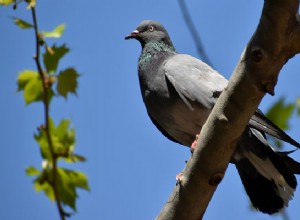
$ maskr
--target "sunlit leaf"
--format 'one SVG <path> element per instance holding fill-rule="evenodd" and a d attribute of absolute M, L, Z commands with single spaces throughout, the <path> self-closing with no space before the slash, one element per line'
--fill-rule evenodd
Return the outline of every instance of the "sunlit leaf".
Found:
<path fill-rule="evenodd" d="M 16 2 L 14 1 L 16 0 L 0 0 L 0 5 L 8 6 L 9 5 Z"/>
<path fill-rule="evenodd" d="M 21 19 L 14 17 L 12 17 L 13 20 L 15 24 L 21 28 L 22 29 L 26 29 L 33 28 L 34 26 L 28 22 L 25 21 Z"/>
<path fill-rule="evenodd" d="M 56 179 L 55 186 L 58 192 L 61 202 L 65 205 L 71 207 L 76 212 L 76 198 L 78 198 L 77 189 L 80 188 L 85 190 L 90 191 L 87 179 L 84 173 L 78 171 L 70 170 L 62 168 L 57 168 L 56 173 L 57 174 Z M 50 183 L 54 183 L 53 176 L 53 168 L 47 169 L 42 172 L 34 181 L 34 186 L 37 192 L 43 191 L 47 197 L 54 201 L 55 198 L 53 188 Z"/>
<path fill-rule="evenodd" d="M 69 163 L 74 163 L 79 161 L 81 162 L 85 162 L 86 160 L 86 158 L 84 156 L 76 154 L 72 154 L 68 157 L 64 158 L 65 161 Z"/>
<path fill-rule="evenodd" d="M 285 101 L 284 97 L 281 97 L 277 102 L 273 104 L 273 105 L 268 111 L 266 115 L 269 119 L 275 123 L 278 127 L 284 130 L 290 129 L 289 128 L 289 120 L 295 108 L 295 104 L 293 103 L 286 104 Z"/>
<path fill-rule="evenodd" d="M 63 119 L 65 120 L 61 120 L 60 124 L 53 130 L 53 136 L 55 136 L 54 140 L 55 144 L 55 150 L 59 155 L 60 153 L 63 158 L 69 158 L 73 153 L 73 152 L 75 145 L 75 129 L 71 128 L 70 130 L 69 128 L 70 120 Z"/>
<path fill-rule="evenodd" d="M 40 174 L 40 170 L 39 170 L 32 166 L 30 166 L 26 168 L 26 175 L 29 176 L 36 176 Z"/>
<path fill-rule="evenodd" d="M 43 32 L 43 36 L 46 38 L 60 38 L 62 35 L 64 31 L 65 27 L 65 25 L 63 24 L 61 24 L 57 26 L 53 31 L 49 32 Z"/>
<path fill-rule="evenodd" d="M 76 171 L 60 168 L 59 167 L 57 171 L 58 176 L 57 181 L 58 181 L 57 185 L 61 200 L 63 204 L 68 206 L 72 208 L 72 209 L 76 211 L 76 206 L 75 202 L 77 197 L 78 197 L 77 190 L 79 188 L 84 189 L 88 191 L 90 190 L 87 179 L 84 173 Z"/>
<path fill-rule="evenodd" d="M 284 97 L 280 97 L 278 101 L 271 106 L 266 115 L 270 120 L 274 122 L 277 126 L 284 130 L 290 129 L 289 128 L 289 122 L 293 112 L 296 106 L 296 104 L 292 103 L 287 104 L 285 103 L 285 99 Z M 271 141 L 272 145 L 278 147 L 276 148 L 280 148 L 283 146 L 283 142 L 271 136 L 269 136 L 269 141 Z"/>
<path fill-rule="evenodd" d="M 48 51 L 50 55 L 54 55 L 54 52 L 52 48 L 48 46 L 46 46 L 47 53 Z"/>
<path fill-rule="evenodd" d="M 28 4 L 27 9 L 29 9 L 35 7 L 36 3 L 36 0 L 27 0 Z"/>
<path fill-rule="evenodd" d="M 67 48 L 65 44 L 61 46 L 58 47 L 57 48 L 55 44 L 51 47 L 51 49 L 48 47 L 43 55 L 43 61 L 45 66 L 48 73 L 51 73 L 56 72 L 60 59 L 67 53 L 69 52 L 69 48 Z"/>
<path fill-rule="evenodd" d="M 37 134 L 34 135 L 35 140 L 36 140 L 39 145 L 42 158 L 48 161 L 52 161 L 52 157 L 46 133 L 44 129 L 39 129 Z"/>
<path fill-rule="evenodd" d="M 18 91 L 22 91 L 23 89 L 24 93 L 23 94 L 26 105 L 27 105 L 33 102 L 42 101 L 43 99 L 43 87 L 42 82 L 39 75 L 36 71 L 30 70 L 25 70 L 20 73 L 17 79 L 18 89 Z M 51 87 L 49 87 L 48 90 L 48 102 L 50 102 L 52 97 L 53 97 L 54 93 Z"/>
<path fill-rule="evenodd" d="M 49 117 L 49 131 L 51 139 L 52 146 L 55 156 L 59 159 L 63 159 L 67 161 L 67 162 L 71 162 L 84 161 L 80 156 L 77 157 L 73 155 L 73 153 L 75 146 L 75 129 L 69 128 L 70 120 L 65 119 L 61 120 L 60 124 L 56 127 L 53 120 Z M 49 141 L 46 134 L 46 128 L 40 128 L 34 137 L 40 147 L 41 154 L 44 159 L 48 161 L 52 161 L 53 157 L 51 153 L 49 145 Z"/>
<path fill-rule="evenodd" d="M 52 201 L 56 200 L 55 199 L 55 197 L 53 189 L 50 183 L 51 182 L 53 181 L 52 174 L 53 174 L 52 169 L 46 169 L 48 170 L 43 170 L 43 171 L 34 181 L 34 187 L 37 192 L 39 192 L 43 191 L 48 198 Z"/>
<path fill-rule="evenodd" d="M 78 86 L 77 79 L 79 76 L 75 69 L 71 68 L 69 68 L 59 73 L 58 77 L 57 90 L 58 94 L 59 94 L 64 97 L 67 98 L 67 97 L 69 93 L 74 94 L 76 95 L 76 91 Z"/>
<path fill-rule="evenodd" d="M 18 83 L 18 91 L 24 90 L 23 97 L 24 95 L 25 102 L 27 105 L 33 102 L 42 100 L 42 94 L 43 90 L 41 80 L 38 73 L 35 71 L 29 70 L 25 70 L 19 74 L 17 81 Z"/>
<path fill-rule="evenodd" d="M 297 115 L 300 116 L 300 98 L 297 98 L 296 102 L 297 108 Z"/>
<path fill-rule="evenodd" d="M 26 85 L 24 89 L 24 98 L 27 105 L 33 102 L 39 101 L 43 100 L 42 99 L 43 88 L 41 80 L 38 75 L 37 77 L 31 79 Z"/>
<path fill-rule="evenodd" d="M 38 73 L 36 71 L 30 70 L 25 70 L 20 73 L 19 74 L 18 79 L 17 77 L 18 91 L 24 90 L 25 87 L 28 82 L 32 79 L 38 77 Z"/>

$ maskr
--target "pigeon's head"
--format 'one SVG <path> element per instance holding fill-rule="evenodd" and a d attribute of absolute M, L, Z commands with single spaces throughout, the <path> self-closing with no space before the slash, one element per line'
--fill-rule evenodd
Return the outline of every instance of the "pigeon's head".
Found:
<path fill-rule="evenodd" d="M 154 41 L 162 42 L 169 46 L 169 47 L 173 47 L 173 45 L 168 34 L 166 30 L 162 24 L 156 21 L 149 20 L 145 20 L 141 22 L 141 23 L 131 34 L 125 37 L 126 41 L 128 39 L 135 39 L 139 41 L 141 43 L 142 47 L 148 43 Z"/>

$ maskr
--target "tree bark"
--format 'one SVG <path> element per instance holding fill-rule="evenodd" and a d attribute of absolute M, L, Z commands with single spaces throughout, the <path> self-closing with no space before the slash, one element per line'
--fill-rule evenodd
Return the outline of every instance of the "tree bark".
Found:
<path fill-rule="evenodd" d="M 300 52 L 300 28 L 298 11 L 299 5 L 299 0 L 265 0 L 261 17 L 258 27 L 243 53 L 239 62 L 234 71 L 227 87 L 222 93 L 201 131 L 200 136 L 198 140 L 196 149 L 185 167 L 183 174 L 167 202 L 157 217 L 157 220 L 197 220 L 202 218 L 209 203 L 218 185 L 222 180 L 236 145 L 249 120 L 266 93 L 274 95 L 274 90 L 280 70 L 289 59 Z"/>

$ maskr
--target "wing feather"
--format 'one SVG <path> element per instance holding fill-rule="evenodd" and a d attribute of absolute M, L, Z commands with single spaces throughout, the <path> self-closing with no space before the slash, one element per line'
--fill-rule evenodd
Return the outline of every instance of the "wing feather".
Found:
<path fill-rule="evenodd" d="M 185 104 L 189 106 L 190 110 L 194 108 L 191 102 L 197 102 L 209 109 L 212 109 L 216 101 L 215 94 L 221 92 L 227 85 L 227 80 L 221 75 L 219 73 L 203 62 L 199 60 L 188 55 L 181 54 L 177 54 L 169 59 L 164 66 L 164 72 L 167 79 L 170 82 Z"/>

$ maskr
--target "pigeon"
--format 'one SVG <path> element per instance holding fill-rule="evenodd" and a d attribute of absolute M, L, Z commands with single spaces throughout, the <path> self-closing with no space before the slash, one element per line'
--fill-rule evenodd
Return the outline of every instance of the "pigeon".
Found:
<path fill-rule="evenodd" d="M 199 133 L 221 93 L 229 82 L 214 69 L 200 60 L 189 55 L 177 53 L 168 33 L 162 24 L 156 21 L 145 20 L 132 32 L 125 39 L 135 39 L 140 42 L 142 49 L 138 62 L 138 76 L 143 100 L 150 118 L 153 123 L 162 134 L 172 141 L 188 147 L 195 145 L 195 138 Z M 267 134 L 300 148 L 300 144 L 294 140 L 271 121 L 258 109 L 253 115 L 240 138 L 230 162 L 235 164 L 246 191 L 254 207 L 263 213 L 272 214 L 279 212 L 282 208 L 287 207 L 289 202 L 293 197 L 297 184 L 295 174 L 300 174 L 300 164 L 288 156 L 289 152 L 279 152 L 273 149 L 266 139 Z"/>

